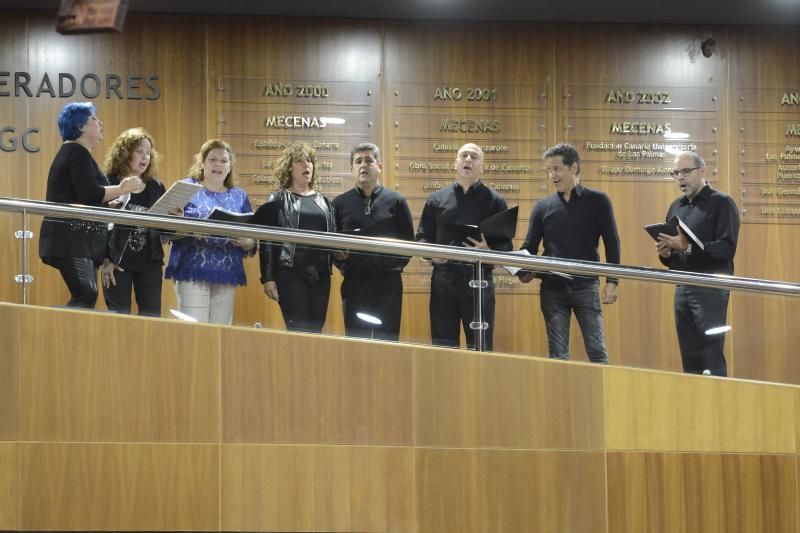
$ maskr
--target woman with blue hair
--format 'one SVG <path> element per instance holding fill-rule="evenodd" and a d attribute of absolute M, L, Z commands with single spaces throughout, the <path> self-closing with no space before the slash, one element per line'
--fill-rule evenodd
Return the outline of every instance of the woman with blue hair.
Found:
<path fill-rule="evenodd" d="M 95 114 L 95 106 L 88 102 L 68 103 L 62 110 L 58 118 L 58 126 L 64 142 L 53 160 L 49 171 L 46 194 L 46 201 L 100 207 L 124 194 L 141 192 L 145 187 L 140 177 L 132 176 L 122 179 L 118 185 L 111 185 L 91 155 L 91 150 L 103 140 L 103 124 Z M 39 254 L 43 262 L 59 271 L 71 295 L 67 305 L 73 307 L 94 308 L 98 296 L 97 269 L 105 257 L 107 224 L 82 220 L 45 217 L 40 230 Z"/>

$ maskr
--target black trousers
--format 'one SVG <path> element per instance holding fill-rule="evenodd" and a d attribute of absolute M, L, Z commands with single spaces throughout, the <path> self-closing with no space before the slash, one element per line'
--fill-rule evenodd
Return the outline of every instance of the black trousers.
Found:
<path fill-rule="evenodd" d="M 48 257 L 42 258 L 44 263 L 58 269 L 70 293 L 71 297 L 66 305 L 70 307 L 89 308 L 95 308 L 98 295 L 97 274 L 97 266 L 91 258 L 75 258 Z"/>
<path fill-rule="evenodd" d="M 474 277 L 474 268 L 464 265 L 446 264 L 434 266 L 431 283 L 431 291 L 429 307 L 432 343 L 439 346 L 459 347 L 460 335 L 459 325 L 463 326 L 468 349 L 475 349 L 475 333 L 470 327 L 470 323 L 475 321 L 477 290 L 469 287 L 469 283 Z M 490 272 L 484 271 L 484 278 L 489 284 L 483 291 L 483 321 L 489 324 L 485 332 L 485 349 L 490 352 L 493 348 L 493 332 L 495 305 L 495 294 L 493 280 Z"/>
<path fill-rule="evenodd" d="M 162 267 L 148 270 L 143 272 L 115 271 L 114 276 L 117 284 L 110 287 L 103 287 L 103 293 L 107 308 L 111 311 L 128 314 L 131 312 L 131 291 L 134 291 L 139 315 L 161 317 Z"/>
<path fill-rule="evenodd" d="M 709 370 L 713 376 L 727 376 L 727 368 L 724 353 L 725 332 L 716 333 L 708 331 L 725 325 L 729 298 L 729 292 L 724 290 L 685 286 L 677 286 L 675 293 L 675 321 L 684 372 L 689 373 L 702 374 L 704 370 Z"/>
<path fill-rule="evenodd" d="M 385 272 L 381 278 L 365 278 L 354 275 L 345 277 L 341 287 L 341 293 L 346 336 L 372 338 L 398 342 L 401 321 L 403 288 L 401 272 L 397 271 Z M 356 315 L 360 313 L 376 318 L 382 322 L 374 325 Z"/>
<path fill-rule="evenodd" d="M 325 323 L 330 292 L 330 276 L 327 272 L 321 273 L 316 281 L 309 281 L 306 275 L 291 270 L 279 269 L 276 274 L 275 279 L 279 294 L 279 303 L 287 330 L 294 331 L 320 333 Z"/>

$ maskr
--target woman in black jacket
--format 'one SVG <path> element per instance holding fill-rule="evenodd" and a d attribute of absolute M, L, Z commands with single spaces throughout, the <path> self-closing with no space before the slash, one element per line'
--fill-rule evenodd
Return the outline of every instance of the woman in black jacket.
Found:
<path fill-rule="evenodd" d="M 95 106 L 88 102 L 68 103 L 62 110 L 58 118 L 58 126 L 64 142 L 52 162 L 48 175 L 46 201 L 100 207 L 124 194 L 141 192 L 145 187 L 140 177 L 127 175 L 116 185 L 110 185 L 92 156 L 91 150 L 103 140 L 103 123 L 95 114 Z M 82 220 L 45 217 L 40 230 L 39 255 L 44 263 L 58 269 L 70 293 L 70 299 L 66 305 L 73 307 L 94 308 L 98 296 L 97 269 L 105 257 L 107 224 Z"/>
<path fill-rule="evenodd" d="M 261 280 L 266 296 L 279 303 L 287 330 L 321 333 L 326 318 L 330 289 L 331 263 L 330 251 L 314 248 L 300 247 L 290 243 L 262 243 L 260 250 Z M 276 163 L 276 175 L 280 188 L 261 209 L 268 209 L 277 205 L 274 225 L 285 228 L 331 232 L 336 230 L 331 202 L 315 189 L 317 175 L 314 150 L 305 143 L 294 143 L 285 149 Z"/>
<path fill-rule="evenodd" d="M 159 229 L 116 225 L 109 231 L 107 253 L 101 270 L 104 296 L 108 310 L 127 314 L 131 312 L 131 291 L 135 293 L 139 316 L 161 316 L 161 302 L 164 254 L 161 239 L 161 233 Z M 117 138 L 108 153 L 105 164 L 108 179 L 113 184 L 117 184 L 123 176 L 129 175 L 141 178 L 145 185 L 144 191 L 125 197 L 125 210 L 145 212 L 166 192 L 163 183 L 154 177 L 159 159 L 152 136 L 142 128 L 134 128 L 125 131 Z"/>

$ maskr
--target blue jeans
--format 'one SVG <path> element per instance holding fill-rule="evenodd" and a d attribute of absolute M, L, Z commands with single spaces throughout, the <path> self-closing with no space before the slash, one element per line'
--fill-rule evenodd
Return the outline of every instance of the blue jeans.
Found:
<path fill-rule="evenodd" d="M 604 328 L 599 293 L 599 280 L 592 283 L 576 283 L 542 284 L 540 292 L 540 303 L 546 326 L 550 359 L 569 359 L 570 320 L 573 311 L 581 329 L 587 354 L 591 362 L 608 364 L 608 356 L 604 338 Z"/>

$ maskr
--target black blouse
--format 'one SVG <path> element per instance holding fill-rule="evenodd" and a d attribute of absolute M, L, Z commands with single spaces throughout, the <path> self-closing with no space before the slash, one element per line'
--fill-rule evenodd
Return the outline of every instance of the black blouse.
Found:
<path fill-rule="evenodd" d="M 103 205 L 107 180 L 90 153 L 84 146 L 76 142 L 62 144 L 51 165 L 48 177 L 46 196 L 46 201 L 70 204 L 80 204 L 99 207 Z M 57 257 L 91 258 L 98 264 L 102 263 L 105 253 L 107 224 L 82 220 L 74 220 L 45 217 L 41 225 L 39 247 L 39 254 L 41 258 Z"/>

